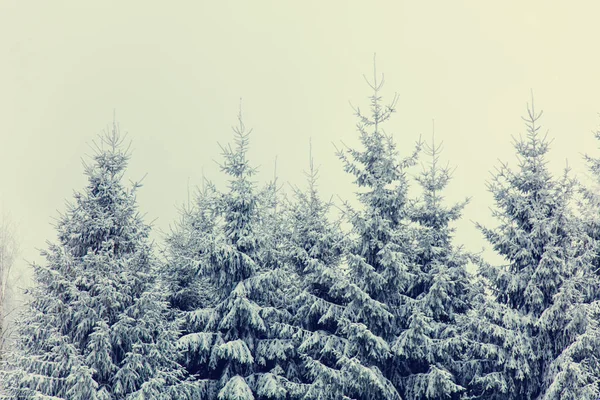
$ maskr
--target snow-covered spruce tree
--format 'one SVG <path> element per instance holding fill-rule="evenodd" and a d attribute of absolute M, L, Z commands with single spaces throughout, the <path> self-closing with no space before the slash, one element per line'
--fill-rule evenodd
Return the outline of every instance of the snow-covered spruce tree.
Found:
<path fill-rule="evenodd" d="M 218 299 L 218 285 L 201 271 L 201 261 L 207 257 L 213 246 L 222 218 L 220 210 L 221 196 L 214 185 L 203 177 L 203 187 L 198 192 L 193 206 L 183 206 L 180 211 L 180 219 L 166 239 L 166 267 L 162 274 L 168 288 L 168 298 L 173 311 L 171 318 L 176 321 L 182 336 L 195 333 L 199 330 L 190 322 L 198 310 L 211 308 Z M 207 373 L 198 370 L 207 366 L 207 361 L 198 355 L 194 348 L 180 342 L 181 357 L 179 361 L 191 375 L 203 376 Z M 202 393 L 203 397 L 207 399 L 216 398 L 216 385 L 210 385 L 211 381 L 201 380 L 196 382 Z"/>
<path fill-rule="evenodd" d="M 479 271 L 492 297 L 479 296 L 476 320 L 472 330 L 475 340 L 486 344 L 474 347 L 474 356 L 483 359 L 469 389 L 474 398 L 506 400 L 519 399 L 536 399 L 546 391 L 556 358 L 574 342 L 580 328 L 581 313 L 577 312 L 578 294 L 576 278 L 580 275 L 585 265 L 585 250 L 569 205 L 572 196 L 574 182 L 566 172 L 562 180 L 554 178 L 547 168 L 545 156 L 549 149 L 548 141 L 540 135 L 538 121 L 542 112 L 536 113 L 532 102 L 526 118 L 527 136 L 514 141 L 519 161 L 519 169 L 513 170 L 503 163 L 488 186 L 497 204 L 493 215 L 500 223 L 494 228 L 479 227 L 496 252 L 506 260 L 506 266 L 493 266 L 482 262 Z"/>
<path fill-rule="evenodd" d="M 230 178 L 228 191 L 217 196 L 198 232 L 201 242 L 199 248 L 197 239 L 190 241 L 192 261 L 195 265 L 199 284 L 210 289 L 212 295 L 191 301 L 186 307 L 184 335 L 178 341 L 185 354 L 185 363 L 189 372 L 197 378 L 205 393 L 203 398 L 221 400 L 288 399 L 287 379 L 295 373 L 289 364 L 294 348 L 290 340 L 274 327 L 276 323 L 286 322 L 291 316 L 284 309 L 280 271 L 273 267 L 269 253 L 272 240 L 260 230 L 265 226 L 264 219 L 270 217 L 264 214 L 269 207 L 263 203 L 265 196 L 258 191 L 252 179 L 256 170 L 250 166 L 247 157 L 250 131 L 246 131 L 240 113 L 238 126 L 234 128 L 236 147 L 222 147 L 224 160 L 222 171 Z"/>
<path fill-rule="evenodd" d="M 399 399 L 402 371 L 394 361 L 395 355 L 394 341 L 399 333 L 398 317 L 401 313 L 402 300 L 415 260 L 416 235 L 409 219 L 407 168 L 415 164 L 419 145 L 410 158 L 400 159 L 393 139 L 382 130 L 382 126 L 391 116 L 394 111 L 396 96 L 389 106 L 383 106 L 380 94 L 383 80 L 378 84 L 376 72 L 374 82 L 369 84 L 372 90 L 370 115 L 364 115 L 359 109 L 355 109 L 359 120 L 357 125 L 363 149 L 350 149 L 338 152 L 346 171 L 355 177 L 354 183 L 360 188 L 357 195 L 362 207 L 357 211 L 348 205 L 346 211 L 352 231 L 353 239 L 346 254 L 349 284 L 342 281 L 333 287 L 346 297 L 347 305 L 340 319 L 339 333 L 348 339 L 344 354 L 338 363 L 345 375 L 348 397 L 360 399 Z"/>
<path fill-rule="evenodd" d="M 405 291 L 404 304 L 401 308 L 400 322 L 403 329 L 393 347 L 397 356 L 394 362 L 399 366 L 402 376 L 401 394 L 406 399 L 458 399 L 464 391 L 461 380 L 466 361 L 464 357 L 466 342 L 463 336 L 468 311 L 471 307 L 470 300 L 475 292 L 466 269 L 470 257 L 461 249 L 452 245 L 453 229 L 450 224 L 459 219 L 467 200 L 449 207 L 445 206 L 442 193 L 451 179 L 450 168 L 438 165 L 441 148 L 433 139 L 431 145 L 426 145 L 424 150 L 431 158 L 430 163 L 417 178 L 423 190 L 423 194 L 412 210 L 411 217 L 418 225 L 418 247 L 416 253 L 416 268 L 412 269 L 408 286 Z"/>
<path fill-rule="evenodd" d="M 129 158 L 128 150 L 123 147 L 123 139 L 114 123 L 112 131 L 102 136 L 92 164 L 85 167 L 89 185 L 83 191 L 75 194 L 75 200 L 57 222 L 58 242 L 42 253 L 46 259 L 45 265 L 35 265 L 35 285 L 31 292 L 32 299 L 19 324 L 17 347 L 3 373 L 2 379 L 10 399 L 145 399 L 196 398 L 192 386 L 181 382 L 184 372 L 177 363 L 176 339 L 178 333 L 174 326 L 166 321 L 167 304 L 164 298 L 162 285 L 155 278 L 158 266 L 148 236 L 150 227 L 144 223 L 138 211 L 135 194 L 138 184 L 129 189 L 121 183 Z"/>
<path fill-rule="evenodd" d="M 557 305 L 552 317 L 562 323 L 556 325 L 559 329 L 568 321 L 563 338 L 563 352 L 551 363 L 546 379 L 546 389 L 541 399 L 546 400 L 571 399 L 597 400 L 600 394 L 600 330 L 598 326 L 600 319 L 600 198 L 597 192 L 597 186 L 600 181 L 600 160 L 586 154 L 585 158 L 592 174 L 596 181 L 596 187 L 591 188 L 579 186 L 584 198 L 580 205 L 577 226 L 584 230 L 586 242 L 589 251 L 585 253 L 587 257 L 582 257 L 583 262 L 576 274 L 561 290 L 555 301 Z M 600 132 L 596 132 L 596 138 L 600 140 Z"/>
<path fill-rule="evenodd" d="M 317 187 L 318 170 L 314 165 L 311 151 L 309 172 L 307 172 L 308 186 L 307 191 L 294 187 L 294 199 L 285 203 L 283 223 L 286 236 L 286 250 L 284 258 L 291 267 L 290 276 L 291 287 L 289 304 L 291 313 L 294 317 L 291 322 L 302 380 L 299 390 L 304 399 L 338 400 L 343 398 L 343 377 L 337 363 L 344 350 L 345 340 L 337 335 L 338 323 L 345 306 L 345 299 L 331 290 L 339 281 L 344 279 L 344 272 L 340 267 L 342 258 L 344 241 L 342 232 L 338 224 L 333 223 L 329 220 L 330 202 L 325 202 L 320 198 Z"/>
<path fill-rule="evenodd" d="M 596 300 L 589 302 L 586 294 L 597 290 L 597 278 L 588 272 L 578 272 L 576 276 L 565 282 L 555 297 L 555 303 L 552 308 L 545 312 L 550 327 L 555 331 L 554 340 L 563 347 L 562 351 L 558 350 L 554 353 L 559 353 L 549 364 L 543 377 L 543 393 L 538 397 L 542 400 L 597 400 L 600 393 L 600 331 L 598 324 L 600 317 L 600 302 Z"/>
<path fill-rule="evenodd" d="M 163 274 L 168 285 L 169 301 L 180 323 L 184 323 L 187 314 L 200 308 L 209 307 L 216 297 L 213 291 L 217 289 L 211 283 L 209 278 L 200 274 L 200 261 L 210 250 L 222 218 L 220 209 L 221 195 L 213 184 L 203 177 L 203 184 L 202 189 L 198 191 L 193 206 L 185 206 L 180 209 L 180 219 L 166 238 L 166 251 L 167 267 Z"/>
<path fill-rule="evenodd" d="M 588 185 L 579 184 L 579 209 L 580 225 L 585 232 L 588 239 L 593 250 L 592 252 L 591 267 L 595 276 L 600 275 L 600 158 L 587 154 L 583 156 L 588 168 L 592 182 Z M 600 299 L 600 285 L 598 285 L 590 295 L 592 299 Z M 594 133 L 596 139 L 600 141 L 600 129 Z"/>

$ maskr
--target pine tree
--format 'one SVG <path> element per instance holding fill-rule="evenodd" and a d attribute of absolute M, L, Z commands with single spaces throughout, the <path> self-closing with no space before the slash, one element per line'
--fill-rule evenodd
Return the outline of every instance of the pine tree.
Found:
<path fill-rule="evenodd" d="M 343 399 L 343 377 L 337 364 L 344 350 L 345 340 L 337 335 L 340 319 L 345 306 L 345 299 L 331 290 L 339 281 L 344 279 L 344 272 L 341 268 L 344 240 L 342 232 L 338 224 L 331 224 L 328 216 L 332 203 L 323 201 L 319 195 L 317 186 L 318 170 L 314 165 L 311 145 L 310 167 L 307 173 L 308 187 L 306 191 L 294 187 L 294 199 L 286 203 L 284 218 L 286 237 L 286 249 L 285 258 L 292 267 L 290 274 L 291 313 L 294 317 L 291 323 L 299 359 L 304 386 L 299 387 L 304 399 Z"/>
<path fill-rule="evenodd" d="M 405 295 L 405 304 L 400 321 L 404 328 L 397 340 L 394 348 L 397 355 L 395 362 L 401 366 L 403 377 L 401 391 L 405 399 L 458 399 L 465 388 L 461 386 L 464 366 L 468 362 L 463 356 L 467 344 L 463 334 L 467 313 L 471 307 L 470 299 L 476 293 L 466 269 L 470 256 L 460 248 L 455 248 L 452 243 L 453 229 L 450 224 L 459 219 L 467 200 L 450 207 L 445 207 L 442 193 L 451 179 L 450 168 L 438 165 L 441 146 L 433 143 L 425 146 L 425 153 L 431 157 L 431 163 L 417 178 L 423 190 L 422 196 L 413 208 L 411 217 L 418 225 L 418 248 L 416 252 L 416 268 L 413 269 Z"/>
<path fill-rule="evenodd" d="M 600 278 L 599 274 L 600 258 L 600 199 L 595 188 L 580 187 L 583 197 L 579 205 L 580 215 L 575 225 L 582 230 L 581 234 L 582 241 L 580 245 L 583 250 L 579 267 L 575 274 L 561 289 L 555 300 L 556 307 L 550 315 L 562 340 L 562 352 L 551 362 L 546 379 L 546 390 L 541 398 L 545 400 L 570 399 L 596 400 L 600 394 L 600 331 L 598 325 L 600 318 Z M 600 182 L 600 160 L 586 154 L 585 158 L 590 171 L 596 180 Z M 600 133 L 596 132 L 596 138 L 600 140 Z"/>
<path fill-rule="evenodd" d="M 514 141 L 520 166 L 515 172 L 504 164 L 498 169 L 489 188 L 494 197 L 497 207 L 493 214 L 500 224 L 494 229 L 478 226 L 493 247 L 506 261 L 506 266 L 493 266 L 482 262 L 480 270 L 492 298 L 479 297 L 477 321 L 473 328 L 474 336 L 486 345 L 478 347 L 479 356 L 485 360 L 472 383 L 472 392 L 476 398 L 495 399 L 536 399 L 546 390 L 552 363 L 574 339 L 571 329 L 576 319 L 570 309 L 577 306 L 575 284 L 578 268 L 583 264 L 581 243 L 570 208 L 574 182 L 566 172 L 563 179 L 555 179 L 549 171 L 545 157 L 549 149 L 548 140 L 539 134 L 539 120 L 541 113 L 536 113 L 532 102 L 524 119 L 527 129 L 527 136 Z"/>
<path fill-rule="evenodd" d="M 138 184 L 129 189 L 121 183 L 130 156 L 115 123 L 111 132 L 102 136 L 92 165 L 86 166 L 88 184 L 84 191 L 75 194 L 75 200 L 57 222 L 58 242 L 42 253 L 46 260 L 45 265 L 35 265 L 35 285 L 31 293 L 32 300 L 19 326 L 17 348 L 3 374 L 10 399 L 100 399 L 169 398 L 192 398 L 193 387 L 182 381 L 184 371 L 177 365 L 175 342 L 178 330 L 166 321 L 167 305 L 163 295 L 161 283 L 155 279 L 159 267 L 148 238 L 150 227 L 144 223 L 138 211 L 135 196 Z"/>
<path fill-rule="evenodd" d="M 180 208 L 180 219 L 166 239 L 167 246 L 165 250 L 168 268 L 164 270 L 164 278 L 168 285 L 169 301 L 176 314 L 176 318 L 182 323 L 188 313 L 200 308 L 209 307 L 215 298 L 215 288 L 208 278 L 200 274 L 200 264 L 202 257 L 209 252 L 221 221 L 220 199 L 221 195 L 213 183 L 203 178 L 202 189 L 198 191 L 193 207 L 189 205 Z"/>
<path fill-rule="evenodd" d="M 587 273 L 579 273 L 564 284 L 555 298 L 555 304 L 552 310 L 547 312 L 555 330 L 554 341 L 563 348 L 554 351 L 555 357 L 548 365 L 543 383 L 543 390 L 540 400 L 597 400 L 600 393 L 600 330 L 598 326 L 600 315 L 599 300 L 587 301 L 584 293 L 592 289 L 597 289 L 597 278 Z"/>
<path fill-rule="evenodd" d="M 189 258 L 188 267 L 195 267 L 195 273 L 180 277 L 180 281 L 189 280 L 183 287 L 206 288 L 210 295 L 184 302 L 184 335 L 179 339 L 188 371 L 202 383 L 205 398 L 222 400 L 271 399 L 285 399 L 288 394 L 288 380 L 295 375 L 288 362 L 294 351 L 291 341 L 273 326 L 285 322 L 291 317 L 285 311 L 282 293 L 282 275 L 272 260 L 272 239 L 263 230 L 269 216 L 265 214 L 269 207 L 265 203 L 265 194 L 258 191 L 252 179 L 256 170 L 250 166 L 247 156 L 250 131 L 246 131 L 240 112 L 238 117 L 239 125 L 234 128 L 236 147 L 222 147 L 224 162 L 221 166 L 223 172 L 230 178 L 228 192 L 204 197 L 211 200 L 198 210 L 197 224 L 189 227 L 193 236 L 187 235 L 185 240 L 172 240 L 179 246 L 175 253 Z M 172 298 L 180 298 L 181 291 Z"/>
<path fill-rule="evenodd" d="M 383 131 L 382 126 L 393 114 L 397 97 L 387 106 L 382 105 L 380 92 L 384 80 L 378 83 L 376 71 L 374 81 L 368 85 L 372 88 L 370 115 L 365 115 L 356 108 L 362 150 L 348 149 L 337 153 L 344 164 L 345 171 L 353 175 L 360 191 L 357 195 L 362 207 L 356 211 L 347 204 L 347 213 L 354 238 L 346 255 L 349 284 L 342 287 L 341 283 L 334 287 L 346 296 L 347 305 L 340 321 L 340 333 L 348 340 L 344 355 L 338 364 L 345 373 L 350 397 L 362 399 L 400 399 L 398 391 L 402 372 L 394 362 L 395 350 L 394 341 L 399 333 L 398 317 L 403 302 L 402 298 L 413 265 L 416 236 L 409 220 L 407 168 L 415 164 L 417 151 L 406 159 L 400 159 L 393 139 Z"/>
<path fill-rule="evenodd" d="M 190 322 L 197 317 L 198 311 L 213 307 L 218 299 L 218 284 L 211 281 L 209 276 L 202 273 L 202 268 L 214 245 L 222 218 L 220 209 L 221 195 L 213 184 L 203 177 L 203 187 L 197 194 L 194 206 L 186 206 L 181 209 L 181 218 L 166 240 L 166 266 L 163 275 L 168 286 L 169 300 L 173 310 L 171 317 L 178 325 L 181 331 L 181 336 L 178 342 L 181 352 L 180 364 L 192 375 L 201 376 L 208 374 L 208 360 L 209 354 L 201 353 L 199 346 L 209 346 L 208 342 L 200 345 L 197 341 L 210 337 L 206 335 L 197 336 L 198 330 Z M 202 393 L 202 398 L 215 399 L 217 395 L 216 386 L 206 379 L 196 381 Z"/>

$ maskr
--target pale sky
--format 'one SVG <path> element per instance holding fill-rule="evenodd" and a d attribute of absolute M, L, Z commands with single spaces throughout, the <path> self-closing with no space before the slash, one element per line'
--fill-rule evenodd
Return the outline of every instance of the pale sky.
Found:
<path fill-rule="evenodd" d="M 597 128 L 600 108 L 599 2 L 502 1 L 202 1 L 60 1 L 0 0 L 0 205 L 18 223 L 23 257 L 30 261 L 40 260 L 37 250 L 56 237 L 51 222 L 86 182 L 80 158 L 90 153 L 89 143 L 111 123 L 115 109 L 119 124 L 133 141 L 133 154 L 127 177 L 136 180 L 148 173 L 138 197 L 141 210 L 163 230 L 178 217 L 176 206 L 187 200 L 188 179 L 192 187 L 201 184 L 202 171 L 218 184 L 224 181 L 214 160 L 220 160 L 218 143 L 230 142 L 240 96 L 243 100 L 246 125 L 253 128 L 250 155 L 263 181 L 271 178 L 276 155 L 280 180 L 302 185 L 311 136 L 316 163 L 321 165 L 321 195 L 351 198 L 355 188 L 335 155 L 333 143 L 357 144 L 356 121 L 349 103 L 367 108 L 370 92 L 361 74 L 372 75 L 373 53 L 377 54 L 377 69 L 385 73 L 386 83 L 382 94 L 390 100 L 395 91 L 399 94 L 397 112 L 385 130 L 395 136 L 401 153 L 406 156 L 420 135 L 429 140 L 434 118 L 437 139 L 446 142 L 442 158 L 457 167 L 446 196 L 451 200 L 473 197 L 458 228 L 456 241 L 477 252 L 485 243 L 471 221 L 490 223 L 491 196 L 484 185 L 499 160 L 515 162 L 510 136 L 525 132 L 521 119 L 533 89 L 537 108 L 544 109 L 543 123 L 553 141 L 550 157 L 552 169 L 560 171 L 567 159 L 577 174 L 585 172 L 580 153 L 600 154 L 591 132 Z"/>

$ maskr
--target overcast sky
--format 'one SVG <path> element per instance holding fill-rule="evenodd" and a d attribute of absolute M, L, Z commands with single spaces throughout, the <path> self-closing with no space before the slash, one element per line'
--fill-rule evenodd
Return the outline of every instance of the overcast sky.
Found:
<path fill-rule="evenodd" d="M 537 107 L 544 110 L 543 124 L 554 140 L 550 156 L 552 169 L 560 171 L 567 159 L 577 174 L 585 172 L 580 153 L 600 154 L 591 132 L 597 128 L 600 108 L 599 2 L 487 1 L 187 1 L 58 1 L 0 0 L 0 205 L 18 223 L 23 259 L 39 261 L 38 250 L 55 237 L 53 221 L 75 191 L 86 185 L 81 158 L 90 153 L 89 143 L 111 123 L 115 109 L 119 124 L 133 141 L 133 154 L 127 177 L 136 180 L 147 174 L 139 194 L 140 209 L 163 231 L 177 218 L 177 205 L 187 201 L 187 186 L 201 185 L 202 169 L 209 180 L 223 182 L 215 160 L 220 160 L 218 143 L 231 141 L 240 96 L 247 125 L 253 128 L 250 155 L 263 181 L 271 178 L 276 155 L 280 180 L 301 184 L 311 136 L 316 163 L 321 165 L 322 196 L 341 195 L 344 199 L 352 195 L 351 177 L 343 172 L 332 143 L 357 144 L 356 121 L 349 103 L 366 107 L 370 93 L 361 75 L 371 76 L 375 52 L 378 70 L 385 73 L 384 98 L 399 93 L 397 112 L 386 129 L 395 136 L 402 154 L 407 155 L 420 134 L 429 139 L 434 118 L 437 138 L 446 142 L 442 157 L 457 168 L 447 195 L 451 201 L 473 196 L 458 229 L 457 241 L 473 251 L 486 245 L 471 221 L 490 223 L 491 196 L 484 185 L 499 160 L 515 163 L 511 137 L 525 131 L 521 119 L 533 89 Z"/>

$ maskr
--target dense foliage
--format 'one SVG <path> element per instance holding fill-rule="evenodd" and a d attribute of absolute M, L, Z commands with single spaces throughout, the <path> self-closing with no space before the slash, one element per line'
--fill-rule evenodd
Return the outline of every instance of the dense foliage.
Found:
<path fill-rule="evenodd" d="M 546 163 L 550 142 L 540 132 L 540 115 L 531 104 L 524 119 L 526 133 L 513 141 L 518 165 L 500 164 L 487 186 L 494 199 L 495 226 L 477 226 L 502 261 L 498 266 L 454 243 L 454 228 L 469 200 L 448 204 L 444 195 L 453 174 L 441 161 L 441 144 L 419 142 L 403 156 L 393 135 L 385 131 L 395 111 L 397 96 L 387 105 L 381 97 L 382 81 L 374 74 L 367 113 L 356 108 L 358 145 L 337 150 L 342 169 L 351 177 L 357 197 L 336 206 L 320 197 L 318 173 L 311 153 L 306 187 L 282 195 L 276 179 L 262 186 L 249 159 L 250 133 L 239 114 L 232 145 L 222 146 L 221 173 L 228 183 L 221 188 L 205 179 L 192 204 L 182 208 L 180 219 L 167 237 L 160 256 L 149 237 L 151 228 L 137 210 L 137 183 L 130 187 L 122 183 L 130 156 L 116 125 L 102 137 L 90 164 L 84 166 L 88 181 L 56 223 L 57 241 L 42 252 L 46 262 L 34 265 L 35 279 L 28 303 L 18 322 L 18 337 L 0 370 L 1 396 L 12 399 L 67 399 L 352 400 L 560 400 L 597 400 L 600 392 L 600 200 L 595 187 L 584 187 L 568 172 L 555 177 Z M 592 175 L 600 181 L 600 159 L 586 155 Z"/>
<path fill-rule="evenodd" d="M 35 266 L 35 285 L 31 293 L 32 300 L 19 325 L 17 348 L 9 360 L 2 377 L 10 399 L 51 399 L 194 398 L 194 386 L 183 381 L 185 374 L 177 362 L 176 341 L 179 331 L 167 319 L 167 306 L 162 282 L 157 280 L 158 264 L 148 237 L 150 227 L 144 223 L 137 209 L 135 193 L 139 185 L 129 189 L 121 183 L 129 156 L 115 124 L 112 131 L 102 137 L 92 164 L 85 167 L 89 185 L 82 191 L 75 194 L 75 200 L 57 222 L 58 241 L 43 252 L 47 263 Z"/>

